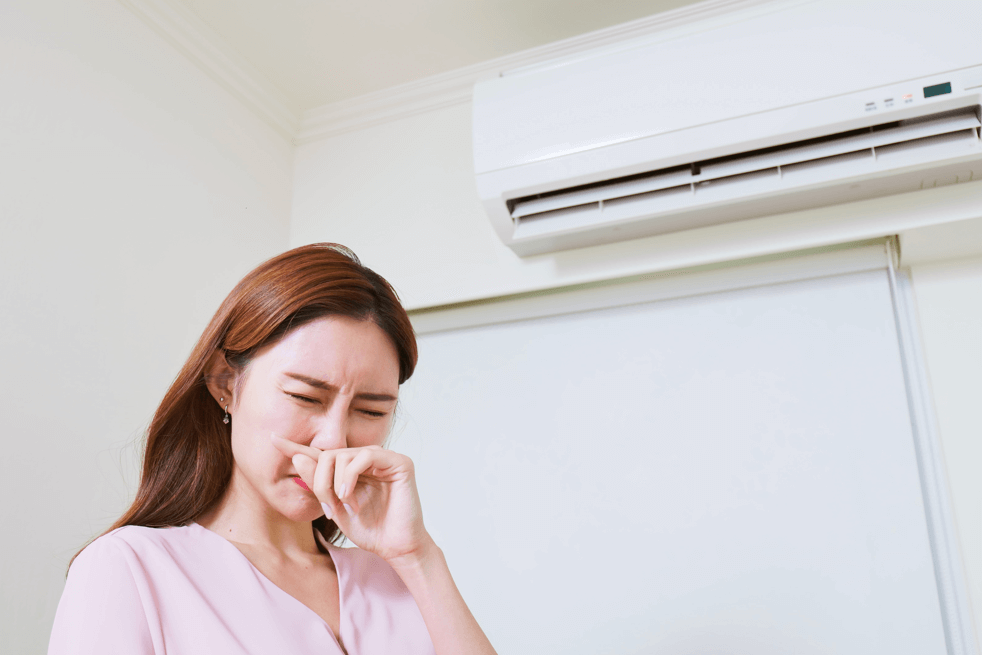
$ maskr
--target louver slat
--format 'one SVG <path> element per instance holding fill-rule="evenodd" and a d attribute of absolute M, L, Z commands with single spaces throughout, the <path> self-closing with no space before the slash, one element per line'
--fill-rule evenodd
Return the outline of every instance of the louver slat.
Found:
<path fill-rule="evenodd" d="M 971 108 L 876 126 L 861 130 L 734 155 L 715 160 L 638 175 L 544 195 L 518 199 L 512 203 L 512 218 L 520 224 L 546 217 L 570 220 L 569 227 L 596 222 L 599 214 L 609 202 L 611 210 L 624 199 L 642 195 L 646 204 L 654 203 L 649 211 L 667 211 L 687 204 L 683 194 L 694 195 L 711 188 L 714 194 L 722 183 L 733 187 L 724 194 L 728 197 L 740 197 L 739 183 L 747 183 L 746 191 L 751 194 L 760 189 L 762 179 L 781 178 L 784 168 L 793 169 L 842 166 L 842 176 L 857 174 L 856 161 L 876 158 L 878 147 L 891 150 L 917 148 L 919 144 L 930 146 L 946 134 L 957 140 L 977 138 L 980 125 L 976 107 Z M 831 180 L 836 175 L 827 169 L 820 177 Z M 665 202 L 664 209 L 653 209 L 661 199 Z M 609 217 L 622 213 L 614 210 Z"/>

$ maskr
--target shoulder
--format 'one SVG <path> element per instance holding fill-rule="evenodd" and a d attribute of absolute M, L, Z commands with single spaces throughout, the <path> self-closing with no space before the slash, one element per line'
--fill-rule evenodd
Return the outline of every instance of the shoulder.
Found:
<path fill-rule="evenodd" d="M 97 538 L 83 549 L 71 566 L 70 573 L 78 567 L 87 568 L 93 566 L 105 567 L 127 565 L 131 569 L 143 562 L 165 559 L 172 560 L 177 551 L 185 550 L 189 536 L 188 527 L 162 528 L 152 528 L 140 526 L 124 526 Z"/>
<path fill-rule="evenodd" d="M 166 548 L 187 540 L 191 535 L 191 526 L 155 528 L 131 525 L 118 528 L 99 537 L 89 544 L 83 552 L 95 547 L 96 550 L 126 549 L 140 551 L 140 550 Z"/>
<path fill-rule="evenodd" d="M 125 528 L 99 537 L 82 550 L 71 565 L 55 618 L 49 643 L 49 654 L 74 653 L 93 654 L 111 652 L 140 654 L 154 652 L 154 629 L 156 613 L 153 606 L 153 594 L 149 593 L 145 575 L 135 550 L 126 540 Z"/>

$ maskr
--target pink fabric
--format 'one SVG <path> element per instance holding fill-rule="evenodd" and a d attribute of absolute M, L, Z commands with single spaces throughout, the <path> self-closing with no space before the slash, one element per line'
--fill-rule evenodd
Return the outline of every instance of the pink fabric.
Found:
<path fill-rule="evenodd" d="M 272 583 L 232 544 L 196 523 L 184 527 L 157 529 L 132 526 L 121 528 L 96 540 L 83 551 L 73 564 L 58 608 L 49 644 L 48 655 L 128 654 L 251 654 L 336 655 L 341 652 L 328 625 L 313 611 Z M 397 574 L 383 559 L 362 550 L 328 546 L 339 577 L 341 639 L 349 655 L 388 654 L 433 654 L 433 646 L 417 606 Z"/>

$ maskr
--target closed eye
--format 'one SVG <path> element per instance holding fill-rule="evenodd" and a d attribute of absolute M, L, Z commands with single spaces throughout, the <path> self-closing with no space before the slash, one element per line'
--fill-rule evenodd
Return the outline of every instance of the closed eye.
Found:
<path fill-rule="evenodd" d="M 289 393 L 288 395 L 292 397 L 305 403 L 312 404 L 318 404 L 319 402 L 318 400 L 304 396 L 296 394 Z"/>
<path fill-rule="evenodd" d="M 381 418 L 386 416 L 386 412 L 377 411 L 371 410 L 357 410 L 359 411 L 367 416 L 374 418 Z"/>

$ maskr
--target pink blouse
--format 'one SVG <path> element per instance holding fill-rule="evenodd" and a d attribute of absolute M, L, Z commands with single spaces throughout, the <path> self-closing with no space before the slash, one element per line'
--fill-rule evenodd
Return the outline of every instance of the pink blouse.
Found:
<path fill-rule="evenodd" d="M 271 582 L 231 543 L 194 522 L 188 526 L 158 529 L 132 526 L 120 528 L 94 541 L 73 561 L 56 615 L 48 650 L 49 655 L 82 654 L 248 654 L 338 655 L 342 652 L 329 626 L 312 610 Z M 348 655 L 387 654 L 433 654 L 433 646 L 418 608 L 401 579 L 383 559 L 365 551 L 327 545 L 338 574 L 340 603 L 340 636 Z"/>

